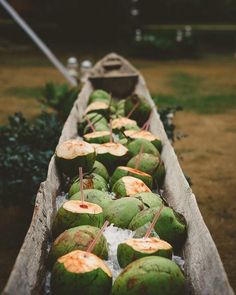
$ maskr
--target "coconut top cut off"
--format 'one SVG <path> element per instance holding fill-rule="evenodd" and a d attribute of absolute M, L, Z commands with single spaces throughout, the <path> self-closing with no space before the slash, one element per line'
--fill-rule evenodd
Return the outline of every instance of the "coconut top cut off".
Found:
<path fill-rule="evenodd" d="M 108 142 L 110 143 L 99 144 L 101 145 L 96 145 L 96 150 L 97 154 L 102 154 L 109 153 L 116 156 L 123 156 L 127 154 L 128 153 L 128 149 L 124 146 L 122 144 L 118 143 Z"/>
<path fill-rule="evenodd" d="M 141 138 L 145 139 L 149 141 L 160 140 L 160 138 L 159 138 L 151 133 L 151 132 L 144 130 L 137 131 L 135 130 L 128 130 L 124 131 L 124 134 L 128 137 L 132 138 L 133 139 L 137 139 Z"/>
<path fill-rule="evenodd" d="M 95 151 L 94 147 L 90 144 L 84 141 L 76 140 L 78 139 L 74 139 L 72 140 L 68 140 L 59 145 L 56 149 L 56 153 L 57 157 L 67 159 L 73 159 L 79 156 L 81 156 L 86 155 L 90 153 L 94 153 Z"/>
<path fill-rule="evenodd" d="M 102 110 L 102 109 L 104 110 L 109 108 L 109 105 L 107 103 L 99 101 L 97 101 L 92 103 L 86 108 L 85 112 L 86 114 L 90 112 L 92 112 L 98 110 Z"/>
<path fill-rule="evenodd" d="M 113 120 L 112 123 L 112 128 L 115 129 L 122 129 L 120 128 L 127 126 L 127 125 L 131 126 L 129 125 L 133 126 L 137 126 L 137 122 L 134 120 L 128 119 L 130 118 L 123 117 L 122 118 L 118 118 Z"/>
<path fill-rule="evenodd" d="M 139 238 L 135 239 L 133 238 L 129 239 L 124 242 L 125 243 L 131 247 L 136 251 L 138 251 L 144 253 L 154 253 L 158 251 L 159 250 L 168 250 L 172 249 L 172 246 L 167 242 L 156 237 L 150 237 L 148 238 Z"/>
<path fill-rule="evenodd" d="M 144 192 L 151 192 L 151 191 L 145 183 L 141 180 L 137 178 L 130 176 L 125 176 L 120 179 L 124 182 L 122 183 L 124 183 L 127 195 L 133 195 L 137 193 Z"/>
<path fill-rule="evenodd" d="M 83 202 L 79 200 L 69 200 L 64 203 L 63 206 L 64 209 L 73 213 L 84 213 L 95 214 L 99 214 L 103 212 L 102 208 L 98 205 L 93 203 L 87 202 Z"/>
<path fill-rule="evenodd" d="M 94 132 L 88 133 L 84 135 L 85 139 L 87 140 L 93 138 L 101 137 L 104 136 L 108 136 L 110 135 L 110 131 L 96 131 Z"/>
<path fill-rule="evenodd" d="M 116 168 L 123 170 L 136 174 L 144 176 L 149 176 L 151 175 L 137 169 L 125 166 L 119 166 Z"/>
<path fill-rule="evenodd" d="M 106 265 L 100 258 L 93 254 L 92 253 L 79 250 L 75 250 L 57 259 L 58 262 L 63 264 L 67 271 L 78 274 L 80 273 L 84 273 L 91 272 L 99 268 L 103 270 L 109 277 L 112 277 L 112 274 L 110 270 Z"/>

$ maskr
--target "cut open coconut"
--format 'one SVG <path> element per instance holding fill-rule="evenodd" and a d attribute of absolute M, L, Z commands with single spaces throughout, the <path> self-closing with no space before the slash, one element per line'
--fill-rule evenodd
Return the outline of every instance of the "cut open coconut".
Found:
<path fill-rule="evenodd" d="M 93 146 L 87 142 L 75 139 L 71 139 L 73 140 L 68 140 L 57 146 L 55 154 L 57 163 L 59 170 L 69 176 L 75 176 L 78 172 L 78 167 L 82 167 L 84 172 L 89 172 L 92 168 L 94 164 L 96 156 L 95 150 Z"/>
<path fill-rule="evenodd" d="M 131 176 L 125 176 L 121 178 L 114 184 L 114 185 L 112 189 L 118 198 L 122 197 L 131 196 L 141 192 L 151 192 L 151 191 L 142 180 L 139 179 Z"/>
<path fill-rule="evenodd" d="M 53 294 L 73 294 L 96 295 L 98 294 L 105 295 L 109 294 L 112 284 L 112 274 L 110 270 L 106 265 L 100 258 L 95 255 L 91 253 L 79 250 L 75 250 L 59 258 L 58 259 L 53 268 L 52 274 L 51 283 Z"/>
<path fill-rule="evenodd" d="M 140 238 L 138 239 L 132 238 L 125 241 L 118 246 L 117 253 L 118 262 L 122 268 L 126 267 L 128 264 L 140 258 L 148 256 L 160 256 L 165 257 L 171 259 L 172 257 L 172 246 L 168 243 L 165 241 L 155 237 L 150 237 L 148 238 Z"/>
<path fill-rule="evenodd" d="M 95 173 L 91 173 L 93 174 L 87 175 L 83 178 L 83 188 L 84 190 L 91 189 L 95 189 L 103 191 L 108 191 L 108 185 L 105 179 L 101 176 Z M 80 180 L 78 179 L 76 179 L 72 184 L 71 186 L 68 194 L 69 196 L 70 197 L 80 191 Z"/>
<path fill-rule="evenodd" d="M 128 149 L 124 146 L 122 144 L 118 143 L 109 142 L 104 144 L 98 145 L 95 147 L 97 155 L 97 160 L 104 164 L 109 171 L 110 172 L 114 170 L 118 165 L 126 164 L 129 158 L 129 153 Z"/>
<path fill-rule="evenodd" d="M 186 294 L 185 289 L 185 279 L 183 274 L 178 265 L 174 262 L 169 259 L 163 257 L 156 256 L 146 257 L 137 260 L 129 264 L 120 274 L 116 280 L 113 286 L 111 295 L 135 295 L 139 294 L 146 295 L 179 295 Z"/>
<path fill-rule="evenodd" d="M 141 180 L 151 189 L 152 189 L 152 185 L 153 179 L 152 181 L 152 176 L 146 173 L 134 168 L 123 166 L 118 166 L 114 172 L 111 178 L 111 186 L 112 186 L 121 178 L 125 176 L 132 176 L 137 178 Z"/>
<path fill-rule="evenodd" d="M 109 109 L 109 104 L 105 102 L 97 101 L 92 103 L 86 108 L 85 113 L 87 114 L 91 112 L 96 112 L 103 115 L 107 113 Z"/>
<path fill-rule="evenodd" d="M 53 236 L 55 237 L 67 229 L 77 226 L 82 225 L 90 225 L 98 227 L 102 226 L 104 219 L 103 214 L 103 210 L 100 206 L 96 204 L 78 200 L 69 200 L 62 205 L 58 211 L 53 224 Z"/>
<path fill-rule="evenodd" d="M 84 226 L 79 226 L 71 228 L 65 231 L 56 238 L 52 245 L 49 256 L 50 266 L 54 264 L 58 258 L 74 250 L 81 250 L 86 251 L 89 246 L 95 238 L 98 233 L 99 233 L 100 229 L 96 227 L 88 225 L 82 225 Z M 101 235 L 96 244 L 92 252 L 99 257 L 103 259 L 108 259 L 108 247 L 107 242 L 104 236 L 105 235 Z"/>
<path fill-rule="evenodd" d="M 124 128 L 124 129 L 128 130 L 131 129 L 135 129 L 135 130 L 139 129 L 137 125 L 136 121 L 130 119 L 125 117 L 121 117 L 121 118 L 114 119 L 112 122 L 112 128 L 114 131 L 118 131 Z"/>
<path fill-rule="evenodd" d="M 84 138 L 87 142 L 92 143 L 96 143 L 100 144 L 109 142 L 110 140 L 110 131 L 94 131 L 96 132 L 92 132 L 84 135 Z"/>
<path fill-rule="evenodd" d="M 145 139 L 150 142 L 157 148 L 160 153 L 162 149 L 162 143 L 159 137 L 158 137 L 154 135 L 150 132 L 145 130 L 141 130 L 137 131 L 133 130 L 125 130 L 124 132 L 125 136 L 126 136 L 132 139 L 137 139 L 141 138 Z"/>
<path fill-rule="evenodd" d="M 167 207 L 164 207 L 160 214 L 158 221 L 156 223 L 154 228 L 156 232 L 160 237 L 162 239 L 170 243 L 173 247 L 177 249 L 181 248 L 186 238 L 187 229 L 186 224 L 184 217 L 180 214 L 176 212 L 171 208 Z M 129 229 L 134 230 L 139 228 L 152 221 L 157 211 L 159 211 L 162 205 L 144 210 L 139 213 L 134 217 L 129 225 Z"/>

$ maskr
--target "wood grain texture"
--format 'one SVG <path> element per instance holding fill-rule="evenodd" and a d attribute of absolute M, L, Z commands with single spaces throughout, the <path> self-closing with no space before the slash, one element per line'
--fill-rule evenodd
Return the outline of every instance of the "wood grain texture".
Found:
<path fill-rule="evenodd" d="M 163 143 L 162 157 L 167 171 L 164 187 L 164 195 L 170 206 L 178 212 L 184 215 L 188 224 L 188 237 L 183 250 L 185 262 L 185 272 L 187 277 L 188 287 L 188 293 L 196 295 L 232 295 L 234 294 L 230 286 L 220 258 L 215 245 L 199 211 L 195 197 L 184 176 L 175 153 L 167 137 L 156 109 L 152 115 L 150 128 L 152 132 L 160 137 Z M 50 240 L 52 222 L 56 211 L 55 199 L 60 189 L 60 179 L 56 169 L 54 157 L 52 157 L 49 167 L 46 181 L 41 184 L 39 191 L 37 195 L 35 208 L 31 224 L 8 281 L 8 282 L 2 294 L 14 295 L 43 294 L 43 286 L 45 277 L 48 243 Z M 79 95 L 63 128 L 59 143 L 69 139 L 78 137 L 77 130 L 77 125 L 81 118 L 87 104 L 89 95 L 93 89 L 90 82 L 87 80 Z M 118 55 L 125 67 L 139 74 L 139 78 L 135 91 L 137 94 L 144 95 L 152 106 L 154 105 L 142 75 L 128 62 Z M 99 73 L 99 69 L 108 56 L 107 56 L 95 65 L 95 70 Z"/>

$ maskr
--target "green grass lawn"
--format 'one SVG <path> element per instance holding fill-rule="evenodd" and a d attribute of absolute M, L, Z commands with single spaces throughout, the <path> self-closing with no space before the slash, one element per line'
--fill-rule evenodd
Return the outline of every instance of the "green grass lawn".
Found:
<path fill-rule="evenodd" d="M 204 94 L 202 91 L 203 85 L 205 81 L 202 76 L 194 76 L 183 72 L 179 72 L 170 75 L 168 81 L 169 79 L 169 84 L 174 91 L 174 94 L 153 94 L 153 98 L 157 105 L 162 106 L 172 106 L 181 105 L 184 109 L 194 111 L 201 113 L 218 113 L 226 111 L 232 108 L 236 108 L 236 93 L 233 93 L 232 89 L 227 89 L 227 88 L 219 90 L 215 85 L 210 89 L 208 89 L 208 94 Z"/>

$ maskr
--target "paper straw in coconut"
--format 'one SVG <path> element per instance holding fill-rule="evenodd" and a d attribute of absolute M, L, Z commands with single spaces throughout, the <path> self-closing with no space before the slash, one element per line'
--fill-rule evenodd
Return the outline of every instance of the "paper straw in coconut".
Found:
<path fill-rule="evenodd" d="M 145 234 L 144 238 L 149 238 L 150 235 L 154 227 L 157 222 L 164 207 L 164 205 L 163 203 L 159 210 L 155 213 L 153 220 L 151 224 L 147 230 L 146 234 Z"/>
<path fill-rule="evenodd" d="M 87 249 L 87 252 L 92 252 L 95 246 L 102 234 L 106 227 L 108 226 L 109 222 L 110 221 L 105 221 L 105 222 L 102 227 L 99 231 L 98 233 L 94 239 L 90 244 Z"/>
<path fill-rule="evenodd" d="M 87 115 L 85 115 L 85 117 L 89 125 L 93 132 L 95 132 L 96 131 L 91 121 Z"/>
<path fill-rule="evenodd" d="M 82 167 L 79 167 L 79 171 L 80 185 L 80 190 L 81 198 L 82 206 L 84 206 L 84 199 L 83 184 L 83 171 Z"/>
<path fill-rule="evenodd" d="M 127 118 L 129 118 L 133 113 L 138 106 L 139 106 L 140 102 L 137 102 L 133 107 L 129 113 L 128 112 Z"/>
<path fill-rule="evenodd" d="M 144 143 L 143 143 L 140 148 L 139 154 L 138 155 L 136 159 L 135 168 L 136 169 L 138 169 L 138 167 L 140 163 L 141 158 L 143 151 L 144 147 Z"/>
<path fill-rule="evenodd" d="M 110 142 L 112 143 L 113 142 L 112 131 L 112 121 L 111 119 L 109 124 L 110 134 Z"/>

